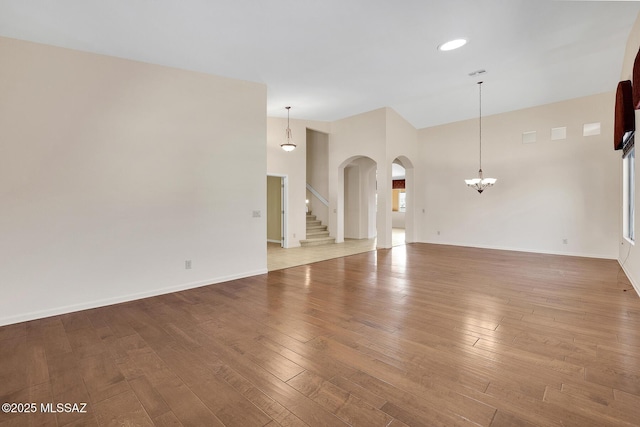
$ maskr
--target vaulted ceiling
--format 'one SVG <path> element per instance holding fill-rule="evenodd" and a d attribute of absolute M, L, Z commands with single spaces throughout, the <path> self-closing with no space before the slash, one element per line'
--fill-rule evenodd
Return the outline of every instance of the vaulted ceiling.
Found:
<path fill-rule="evenodd" d="M 629 32 L 640 10 L 640 2 L 503 0 L 236 0 L 232 1 L 212 0 L 3 0 L 0 4 L 0 36 L 4 36 L 262 83 L 268 86 L 268 116 L 286 117 L 285 106 L 292 105 L 291 117 L 318 120 L 335 120 L 388 105 L 418 128 L 477 117 L 477 78 L 468 75 L 483 68 L 483 114 L 492 114 L 615 90 L 621 71 L 623 55 Z M 468 39 L 467 46 L 445 53 L 437 50 L 438 44 L 459 37 Z"/>

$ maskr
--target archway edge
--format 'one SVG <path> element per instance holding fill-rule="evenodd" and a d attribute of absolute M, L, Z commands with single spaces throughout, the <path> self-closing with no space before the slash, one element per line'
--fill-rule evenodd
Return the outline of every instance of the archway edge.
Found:
<path fill-rule="evenodd" d="M 398 155 L 400 156 L 396 156 L 392 162 L 392 163 L 398 160 L 405 169 L 412 168 L 414 167 L 413 163 L 407 156 L 403 155 Z"/>
<path fill-rule="evenodd" d="M 377 166 L 378 162 L 372 158 L 366 155 L 353 155 L 355 156 L 351 156 L 343 161 L 338 167 L 339 170 L 343 169 L 351 163 L 356 160 L 362 159 L 362 158 L 371 160 Z"/>

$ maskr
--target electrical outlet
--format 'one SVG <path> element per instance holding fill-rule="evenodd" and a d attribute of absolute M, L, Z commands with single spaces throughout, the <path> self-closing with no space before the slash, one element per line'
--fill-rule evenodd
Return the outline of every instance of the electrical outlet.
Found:
<path fill-rule="evenodd" d="M 293 233 L 293 238 L 296 238 L 296 233 Z"/>
<path fill-rule="evenodd" d="M 441 233 L 438 229 L 437 234 L 438 235 L 442 234 Z"/>
<path fill-rule="evenodd" d="M 563 244 L 568 244 L 568 239 L 566 238 L 563 239 Z"/>
<path fill-rule="evenodd" d="M 252 217 L 255 218 L 260 218 L 261 216 L 261 211 L 259 210 L 254 210 L 252 213 Z"/>
<path fill-rule="evenodd" d="M 190 260 L 185 260 L 185 269 L 191 269 L 192 267 L 192 261 Z"/>

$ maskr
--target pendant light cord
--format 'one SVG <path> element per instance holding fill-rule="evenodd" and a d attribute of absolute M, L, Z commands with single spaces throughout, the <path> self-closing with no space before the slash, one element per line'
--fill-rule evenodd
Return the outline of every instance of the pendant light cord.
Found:
<path fill-rule="evenodd" d="M 481 87 L 483 82 L 481 80 L 479 83 L 478 81 L 479 89 L 479 166 L 480 172 L 482 169 L 481 165 L 482 159 L 482 92 Z"/>
<path fill-rule="evenodd" d="M 292 134 L 291 136 L 290 122 L 289 118 L 290 114 L 290 106 L 285 107 L 287 110 L 287 127 L 286 132 L 287 140 L 287 144 L 291 144 Z"/>

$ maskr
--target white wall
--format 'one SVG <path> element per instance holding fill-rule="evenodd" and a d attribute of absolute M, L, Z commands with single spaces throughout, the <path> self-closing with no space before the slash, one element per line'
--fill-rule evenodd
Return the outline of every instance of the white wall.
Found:
<path fill-rule="evenodd" d="M 392 227 L 395 228 L 399 228 L 404 229 L 405 227 L 405 212 L 392 211 Z"/>
<path fill-rule="evenodd" d="M 4 291 L 0 303 L 0 325 L 12 323 L 266 272 L 265 222 L 266 152 L 266 87 L 262 85 L 9 39 L 0 37 L 0 94 L 0 199 L 3 203 L 0 218 L 0 282 Z M 192 269 L 185 270 L 185 260 L 192 260 Z M 254 210 L 263 211 L 260 218 L 251 217 Z"/>
<path fill-rule="evenodd" d="M 614 93 L 597 95 L 483 118 L 483 168 L 485 176 L 497 178 L 497 184 L 480 195 L 466 186 L 463 179 L 476 177 L 478 168 L 478 119 L 419 130 L 420 167 L 419 180 L 422 184 L 418 209 L 421 225 L 420 240 L 427 242 L 608 258 L 615 258 L 618 254 L 618 223 L 621 185 L 620 180 L 621 169 L 619 155 L 612 150 L 613 115 Z M 582 125 L 590 122 L 601 122 L 602 132 L 599 136 L 582 137 Z M 567 140 L 550 141 L 550 128 L 567 126 Z M 522 144 L 522 133 L 526 131 L 537 131 L 537 143 Z M 485 92 L 490 93 L 491 87 L 485 83 Z"/>
<path fill-rule="evenodd" d="M 286 141 L 287 118 L 267 118 L 267 153 L 266 157 L 267 173 L 274 175 L 286 176 L 288 180 L 287 209 L 287 223 L 286 228 L 288 247 L 300 247 L 300 239 L 306 238 L 306 129 L 310 128 L 327 134 L 330 130 L 330 123 L 324 122 L 290 119 L 290 127 L 292 131 L 293 142 L 297 145 L 296 149 L 290 152 L 286 152 L 279 146 Z M 295 115 L 295 108 L 291 108 L 291 114 Z"/>
<path fill-rule="evenodd" d="M 617 234 L 619 245 L 618 259 L 639 296 L 640 294 L 640 252 L 637 247 L 626 241 L 623 234 L 622 192 L 619 193 L 619 210 L 617 214 L 618 223 L 619 223 Z M 620 80 L 633 80 L 632 75 L 634 61 L 640 47 L 640 19 L 637 19 L 628 38 L 621 74 Z M 640 172 L 637 166 L 638 160 L 640 156 L 638 156 L 638 147 L 636 147 L 635 196 L 636 203 L 635 207 L 636 211 L 635 236 L 640 236 L 640 214 L 640 204 L 638 203 L 640 195 Z M 636 128 L 640 127 L 640 115 L 638 110 L 636 110 Z M 617 161 L 622 165 L 621 153 L 619 150 L 616 154 Z M 637 130 L 635 138 L 636 142 L 640 141 L 640 137 Z M 611 134 L 609 144 L 612 148 L 613 142 L 613 135 Z M 622 182 L 622 171 L 617 178 Z M 633 82 L 634 86 L 640 84 L 640 82 Z"/>
<path fill-rule="evenodd" d="M 344 169 L 344 211 L 345 215 L 344 224 L 344 237 L 358 239 L 362 238 L 360 234 L 361 232 L 360 228 L 362 215 L 361 210 L 361 195 L 360 166 L 356 164 L 351 164 Z"/>
<path fill-rule="evenodd" d="M 354 160 L 344 169 L 344 237 L 355 239 L 368 239 L 376 237 L 377 230 L 376 217 L 376 165 L 371 159 L 362 157 Z"/>

